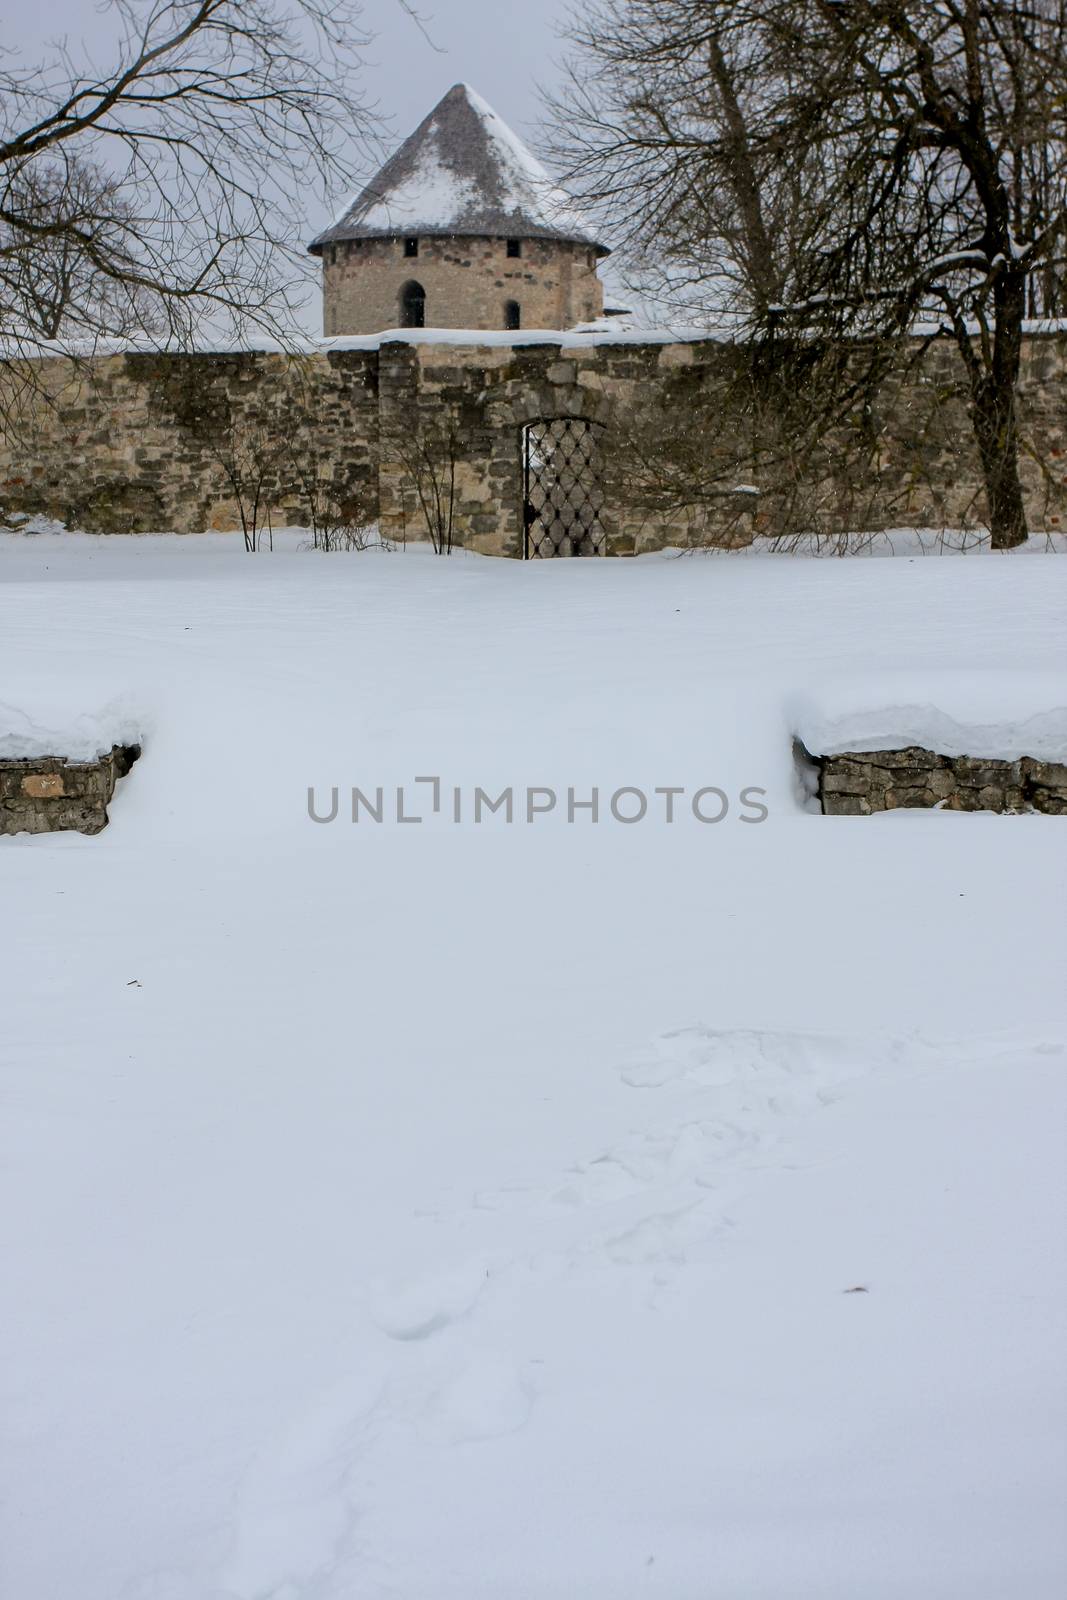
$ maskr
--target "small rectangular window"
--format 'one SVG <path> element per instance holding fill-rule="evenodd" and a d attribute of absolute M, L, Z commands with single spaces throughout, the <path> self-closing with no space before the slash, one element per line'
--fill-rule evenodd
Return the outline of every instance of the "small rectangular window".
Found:
<path fill-rule="evenodd" d="M 518 239 L 508 239 L 506 245 L 506 253 L 508 258 L 520 258 L 522 253 L 521 248 L 521 241 Z"/>
<path fill-rule="evenodd" d="M 404 251 L 405 257 L 411 258 L 419 256 L 419 242 L 418 238 L 407 238 L 404 242 Z"/>

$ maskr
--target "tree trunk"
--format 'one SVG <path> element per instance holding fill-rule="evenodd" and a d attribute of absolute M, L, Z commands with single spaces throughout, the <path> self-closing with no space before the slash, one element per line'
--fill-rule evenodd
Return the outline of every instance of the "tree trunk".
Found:
<path fill-rule="evenodd" d="M 775 259 L 764 218 L 761 183 L 753 161 L 744 114 L 739 103 L 735 79 L 727 62 L 718 38 L 713 34 L 708 43 L 708 58 L 711 75 L 720 98 L 725 129 L 724 147 L 728 154 L 728 168 L 741 226 L 740 249 L 744 259 L 757 314 L 761 318 L 766 315 L 771 304 L 778 299 L 781 289 L 775 270 Z"/>
<path fill-rule="evenodd" d="M 1007 549 L 1024 543 L 1028 535 L 1025 507 L 1018 468 L 1018 434 L 1013 391 L 1006 397 L 998 393 L 992 381 L 985 379 L 974 394 L 972 413 L 986 493 L 992 548 Z"/>
<path fill-rule="evenodd" d="M 1024 543 L 1028 535 L 1024 498 L 1018 468 L 1019 444 L 1016 397 L 1020 367 L 1026 282 L 1024 273 L 1003 270 L 994 290 L 994 325 L 991 347 L 981 365 L 971 357 L 972 418 L 985 486 L 993 549 L 1008 549 Z"/>

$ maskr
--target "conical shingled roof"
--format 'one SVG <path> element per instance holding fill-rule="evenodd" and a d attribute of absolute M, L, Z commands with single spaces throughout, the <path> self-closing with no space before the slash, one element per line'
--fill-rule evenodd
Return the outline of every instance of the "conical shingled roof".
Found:
<path fill-rule="evenodd" d="M 474 236 L 558 239 L 589 245 L 603 255 L 608 254 L 565 194 L 502 119 L 466 84 L 455 85 L 381 169 L 377 176 L 309 246 L 310 253 L 320 255 L 327 242 L 399 236 Z"/>

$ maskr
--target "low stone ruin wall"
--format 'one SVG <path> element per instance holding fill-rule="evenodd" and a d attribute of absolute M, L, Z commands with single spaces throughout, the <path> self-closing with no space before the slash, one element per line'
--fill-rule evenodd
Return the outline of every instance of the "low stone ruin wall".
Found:
<path fill-rule="evenodd" d="M 100 832 L 108 823 L 107 807 L 113 795 L 117 781 L 127 773 L 140 754 L 140 746 L 117 746 L 95 760 L 77 761 L 47 755 L 28 759 L 0 760 L 0 834 L 39 833 L 69 830 L 91 835 Z"/>
<path fill-rule="evenodd" d="M 1014 761 L 942 756 L 924 748 L 909 747 L 893 751 L 849 752 L 815 759 L 820 772 L 818 792 L 824 815 L 863 815 L 901 808 L 943 807 L 951 810 L 1008 812 L 1028 810 L 1067 815 L 1067 764 L 1043 762 L 1026 756 Z"/>

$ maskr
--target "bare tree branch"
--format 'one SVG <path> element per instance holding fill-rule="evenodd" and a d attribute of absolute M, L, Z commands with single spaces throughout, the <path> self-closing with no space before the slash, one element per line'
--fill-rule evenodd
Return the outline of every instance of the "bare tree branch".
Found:
<path fill-rule="evenodd" d="M 207 334 L 221 340 L 241 339 L 253 330 L 284 339 L 294 330 L 293 311 L 307 288 L 307 210 L 355 183 L 381 132 L 380 118 L 360 89 L 361 54 L 369 38 L 354 0 L 110 0 L 107 8 L 119 25 L 114 58 L 102 72 L 74 62 L 62 44 L 36 66 L 5 63 L 0 70 L 0 332 L 8 355 L 34 355 L 56 340 L 125 338 L 181 346 Z M 419 27 L 423 22 L 408 0 L 397 1 Z"/>
<path fill-rule="evenodd" d="M 950 332 L 962 354 L 995 545 L 1011 545 L 1025 538 L 1015 397 L 1025 317 L 1061 315 L 1067 308 L 1063 268 L 1067 229 L 1067 0 L 595 0 L 576 14 L 569 33 L 575 48 L 568 86 L 556 102 L 556 151 L 588 205 L 621 235 L 624 256 L 637 274 L 657 273 L 666 297 L 735 321 L 758 337 L 786 329 L 794 336 L 893 342 L 931 315 Z"/>

